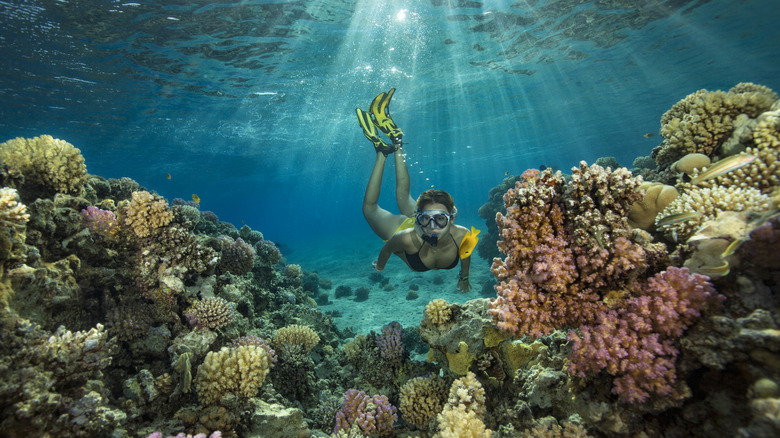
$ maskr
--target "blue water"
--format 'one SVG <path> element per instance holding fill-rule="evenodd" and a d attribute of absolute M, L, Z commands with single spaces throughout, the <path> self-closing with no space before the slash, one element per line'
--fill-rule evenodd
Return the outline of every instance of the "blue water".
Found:
<path fill-rule="evenodd" d="M 298 251 L 377 244 L 361 215 L 360 202 L 375 155 L 356 124 L 354 107 L 366 108 L 375 94 L 396 87 L 390 111 L 405 133 L 414 195 L 432 186 L 452 192 L 460 212 L 459 223 L 481 225 L 476 211 L 505 176 L 544 164 L 566 170 L 578 162 L 612 155 L 629 168 L 635 157 L 649 154 L 661 140 L 642 136 L 658 132 L 660 116 L 677 101 L 699 88 L 726 89 L 745 80 L 780 90 L 780 2 L 763 0 L 673 1 L 416 1 L 250 1 L 214 3 L 206 1 L 48 1 L 0 1 L 0 94 L 0 140 L 51 134 L 81 148 L 90 173 L 106 177 L 129 177 L 168 198 L 200 196 L 203 208 L 236 225 L 246 224 Z M 381 205 L 394 210 L 392 169 L 388 164 Z"/>

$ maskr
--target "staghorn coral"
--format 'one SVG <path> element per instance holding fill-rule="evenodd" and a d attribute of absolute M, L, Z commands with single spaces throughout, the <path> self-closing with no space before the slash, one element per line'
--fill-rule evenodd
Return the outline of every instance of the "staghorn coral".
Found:
<path fill-rule="evenodd" d="M 660 168 L 667 167 L 686 154 L 699 153 L 712 157 L 718 153 L 718 149 L 731 135 L 735 128 L 734 123 L 739 115 L 744 114 L 751 118 L 755 118 L 771 107 L 778 96 L 768 88 L 748 83 L 740 83 L 727 92 L 702 89 L 689 95 L 677 103 L 662 116 L 660 134 L 664 139 L 662 143 L 654 152 L 654 157 Z"/>
<path fill-rule="evenodd" d="M 138 238 L 145 238 L 157 233 L 159 229 L 168 225 L 173 219 L 173 212 L 169 209 L 168 204 L 164 199 L 145 191 L 137 191 L 132 193 L 132 201 L 125 205 L 120 210 L 120 218 L 124 224 L 131 228 Z"/>
<path fill-rule="evenodd" d="M 43 190 L 48 195 L 57 192 L 67 194 L 76 194 L 80 193 L 87 180 L 87 171 L 81 151 L 64 140 L 55 139 L 49 135 L 43 135 L 32 139 L 16 138 L 0 144 L 0 161 L 9 166 L 13 171 L 24 175 L 25 185 L 29 184 Z"/>
<path fill-rule="evenodd" d="M 248 244 L 241 238 L 233 239 L 227 236 L 220 237 L 222 245 L 222 250 L 219 262 L 217 266 L 217 272 L 222 273 L 229 272 L 235 275 L 241 276 L 246 274 L 253 268 L 256 253 L 254 248 Z"/>
<path fill-rule="evenodd" d="M 450 303 L 443 299 L 434 299 L 427 304 L 424 310 L 424 315 L 432 324 L 437 326 L 442 325 L 450 321 L 452 315 Z"/>
<path fill-rule="evenodd" d="M 469 371 L 467 375 L 456 380 L 451 385 L 447 402 L 442 411 L 437 417 L 439 425 L 439 430 L 435 437 L 440 438 L 489 438 L 493 432 L 485 428 L 483 418 L 486 412 L 485 401 L 485 391 L 473 373 Z"/>
<path fill-rule="evenodd" d="M 260 389 L 270 368 L 268 357 L 265 349 L 252 345 L 247 345 L 232 348 L 224 347 L 218 352 L 209 352 L 203 362 L 199 367 L 195 381 L 195 388 L 201 401 L 207 405 L 217 403 L 225 394 L 232 394 L 244 398 L 254 397 Z"/>
<path fill-rule="evenodd" d="M 710 188 L 706 187 L 691 187 L 669 204 L 656 218 L 656 225 L 660 231 L 676 241 L 686 241 L 705 221 L 713 220 L 721 213 L 725 211 L 733 211 L 737 212 L 751 210 L 757 212 L 768 211 L 772 206 L 771 200 L 767 196 L 760 193 L 757 189 L 749 188 L 715 186 Z M 662 219 L 671 216 L 690 212 L 691 216 L 688 220 L 669 224 L 664 224 Z"/>
<path fill-rule="evenodd" d="M 569 338 L 574 344 L 568 370 L 574 375 L 585 377 L 605 370 L 615 377 L 612 392 L 618 394 L 623 402 L 638 403 L 646 401 L 651 394 L 670 397 L 674 400 L 684 398 L 687 392 L 676 385 L 675 359 L 679 351 L 675 343 L 702 312 L 715 310 L 725 298 L 717 293 L 706 276 L 691 273 L 685 268 L 671 267 L 649 279 L 645 291 L 626 300 L 625 306 L 601 313 L 595 325 L 581 327 L 581 336 L 571 331 Z"/>
<path fill-rule="evenodd" d="M 397 420 L 396 407 L 391 404 L 386 396 L 382 395 L 367 396 L 365 392 L 350 388 L 345 394 L 341 409 L 336 413 L 336 425 L 334 429 L 335 434 L 352 429 L 356 425 L 365 436 L 388 436 L 392 434 L 394 424 Z"/>
<path fill-rule="evenodd" d="M 293 324 L 277 329 L 273 337 L 272 343 L 276 349 L 281 350 L 287 349 L 294 346 L 301 346 L 306 353 L 312 349 L 319 343 L 320 339 L 316 332 L 309 327 L 297 324 Z"/>
<path fill-rule="evenodd" d="M 235 310 L 230 302 L 218 297 L 206 297 L 193 305 L 185 314 L 190 324 L 195 325 L 200 329 L 206 328 L 217 329 L 227 326 L 235 320 Z"/>
<path fill-rule="evenodd" d="M 399 399 L 400 411 L 404 420 L 422 429 L 431 429 L 437 415 L 442 411 L 447 395 L 447 388 L 444 380 L 434 375 L 427 377 L 416 377 L 408 380 L 400 389 Z"/>

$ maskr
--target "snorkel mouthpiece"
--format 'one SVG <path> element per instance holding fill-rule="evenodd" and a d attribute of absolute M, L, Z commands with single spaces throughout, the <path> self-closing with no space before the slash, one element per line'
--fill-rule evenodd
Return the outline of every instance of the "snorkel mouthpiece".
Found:
<path fill-rule="evenodd" d="M 438 235 L 436 234 L 426 235 L 428 234 L 423 234 L 421 237 L 423 241 L 427 242 L 430 246 L 435 247 L 437 246 L 438 240 Z"/>

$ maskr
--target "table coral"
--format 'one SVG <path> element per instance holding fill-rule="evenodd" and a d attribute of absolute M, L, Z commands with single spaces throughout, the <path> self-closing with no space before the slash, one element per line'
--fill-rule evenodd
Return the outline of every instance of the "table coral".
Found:
<path fill-rule="evenodd" d="M 654 157 L 660 168 L 667 167 L 686 154 L 701 153 L 710 157 L 718 153 L 718 149 L 730 136 L 734 130 L 734 122 L 741 113 L 753 118 L 768 110 L 777 99 L 777 95 L 766 87 L 749 83 L 740 83 L 728 91 L 710 91 L 703 89 L 689 95 L 677 103 L 662 116 L 660 134 L 664 139 L 662 143 L 654 152 Z"/>
<path fill-rule="evenodd" d="M 612 391 L 620 396 L 621 400 L 631 403 L 643 402 L 652 394 L 667 396 L 680 399 L 683 393 L 675 387 L 676 378 L 675 359 L 679 351 L 675 343 L 702 312 L 715 310 L 725 297 L 718 295 L 706 276 L 689 273 L 686 268 L 671 267 L 649 279 L 643 291 L 627 300 L 624 306 L 617 309 L 608 309 L 601 313 L 595 325 L 581 327 L 581 335 L 571 331 L 569 338 L 574 344 L 569 366 L 570 373 L 582 377 L 593 375 L 603 370 L 616 377 Z"/>
<path fill-rule="evenodd" d="M 245 398 L 252 397 L 256 395 L 263 383 L 270 367 L 266 350 L 261 347 L 250 345 L 231 348 L 225 346 L 218 352 L 209 352 L 203 362 L 199 367 L 195 381 L 195 388 L 201 401 L 206 405 L 215 403 L 227 394 L 233 394 Z"/>
<path fill-rule="evenodd" d="M 0 144 L 0 162 L 3 162 L 12 169 L 24 175 L 25 183 L 43 188 L 46 192 L 50 191 L 68 194 L 79 194 L 87 180 L 87 171 L 83 157 L 78 149 L 66 141 L 54 138 L 48 134 L 28 139 L 19 137 Z"/>
<path fill-rule="evenodd" d="M 349 430 L 356 425 L 365 436 L 386 436 L 391 435 L 393 430 L 392 426 L 397 420 L 396 407 L 391 404 L 385 395 L 376 395 L 369 397 L 365 392 L 350 388 L 345 394 L 343 404 L 336 416 L 336 423 L 334 434 L 344 430 Z"/>

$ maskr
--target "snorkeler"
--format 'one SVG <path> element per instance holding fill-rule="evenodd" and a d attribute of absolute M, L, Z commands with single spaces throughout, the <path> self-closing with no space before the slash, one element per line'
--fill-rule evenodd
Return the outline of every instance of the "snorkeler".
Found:
<path fill-rule="evenodd" d="M 465 293 L 471 289 L 469 281 L 470 256 L 476 243 L 478 230 L 469 230 L 454 223 L 457 213 L 452 196 L 443 190 L 428 190 L 422 193 L 416 201 L 410 196 L 410 180 L 403 149 L 403 132 L 391 119 L 388 108 L 395 89 L 388 92 L 379 94 L 373 101 L 368 112 L 356 108 L 358 120 L 365 136 L 373 143 L 376 153 L 376 160 L 368 182 L 363 202 L 363 214 L 373 231 L 386 242 L 382 248 L 377 259 L 372 264 L 377 271 L 382 271 L 393 253 L 400 258 L 415 272 L 443 269 L 454 269 L 461 259 L 461 268 L 458 278 L 457 290 Z M 395 162 L 396 200 L 401 214 L 394 214 L 382 208 L 378 204 L 385 162 L 391 153 Z M 377 128 L 389 137 L 391 145 L 378 136 Z"/>

